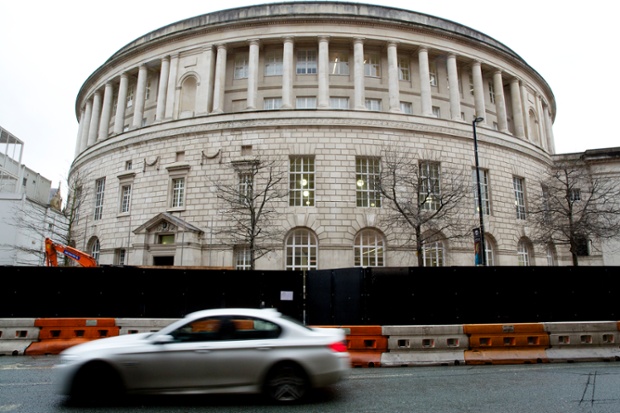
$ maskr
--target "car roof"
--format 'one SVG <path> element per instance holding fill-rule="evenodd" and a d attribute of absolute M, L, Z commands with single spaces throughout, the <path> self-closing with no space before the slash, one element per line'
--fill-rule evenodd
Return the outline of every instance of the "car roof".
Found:
<path fill-rule="evenodd" d="M 197 318 L 222 315 L 241 315 L 246 316 L 269 317 L 279 317 L 282 315 L 276 308 L 215 308 L 213 309 L 208 309 L 196 311 L 186 315 L 185 318 Z"/>

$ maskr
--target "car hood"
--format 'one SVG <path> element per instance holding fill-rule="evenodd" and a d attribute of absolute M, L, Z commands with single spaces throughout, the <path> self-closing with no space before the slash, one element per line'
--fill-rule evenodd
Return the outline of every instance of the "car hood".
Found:
<path fill-rule="evenodd" d="M 136 334 L 128 334 L 98 339 L 75 345 L 64 350 L 59 354 L 62 356 L 74 356 L 89 352 L 105 349 L 107 351 L 113 352 L 117 349 L 126 349 L 130 347 L 142 345 L 145 343 L 150 342 L 149 337 L 153 336 L 154 333 L 138 333 Z"/>

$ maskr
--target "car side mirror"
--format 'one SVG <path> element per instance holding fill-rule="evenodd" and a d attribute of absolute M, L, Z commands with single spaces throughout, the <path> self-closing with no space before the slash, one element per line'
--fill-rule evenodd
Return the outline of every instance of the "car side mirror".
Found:
<path fill-rule="evenodd" d="M 154 345 L 155 344 L 164 344 L 174 342 L 175 340 L 173 336 L 168 334 L 162 334 L 160 335 L 156 335 L 153 340 Z"/>

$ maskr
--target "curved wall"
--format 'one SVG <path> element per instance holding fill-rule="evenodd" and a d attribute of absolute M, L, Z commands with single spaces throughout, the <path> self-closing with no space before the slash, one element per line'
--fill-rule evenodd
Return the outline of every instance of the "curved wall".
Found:
<path fill-rule="evenodd" d="M 294 206 L 287 196 L 274 204 L 284 233 L 271 241 L 272 252 L 257 261 L 256 269 L 338 268 L 356 266 L 355 247 L 362 230 L 371 229 L 382 253 L 367 265 L 416 266 L 417 259 L 411 242 L 382 225 L 383 208 L 357 207 L 356 161 L 381 158 L 381 150 L 390 144 L 422 161 L 441 163 L 441 169 L 474 168 L 472 121 L 476 116 L 484 118 L 477 126 L 480 167 L 488 173 L 491 213 L 485 216 L 485 232 L 494 265 L 518 265 L 524 256 L 517 251 L 520 241 L 527 246 L 528 265 L 547 265 L 547 252 L 529 244 L 526 220 L 516 218 L 513 178 L 521 180 L 526 198 L 554 154 L 552 123 L 555 116 L 555 99 L 547 83 L 512 50 L 488 36 L 453 22 L 413 12 L 371 5 L 327 2 L 294 2 L 239 8 L 190 18 L 153 31 L 123 47 L 86 80 L 77 98 L 76 109 L 80 124 L 71 176 L 80 176 L 92 190 L 85 196 L 75 234 L 77 246 L 99 255 L 100 264 L 236 266 L 238 253 L 221 235 L 226 225 L 214 186 L 237 179 L 232 166 L 259 156 L 281 160 L 286 174 L 291 156 L 313 160 L 315 185 L 314 205 Z M 473 265 L 472 239 L 444 240 L 439 251 L 442 265 Z M 286 236 L 299 229 L 307 232 L 311 263 L 298 255 L 309 252 Z M 478 219 L 472 189 L 462 206 L 475 227 Z M 174 185 L 183 180 L 182 206 L 174 206 Z M 563 260 L 561 251 L 556 251 L 555 264 Z M 372 248 L 361 240 L 364 253 Z"/>

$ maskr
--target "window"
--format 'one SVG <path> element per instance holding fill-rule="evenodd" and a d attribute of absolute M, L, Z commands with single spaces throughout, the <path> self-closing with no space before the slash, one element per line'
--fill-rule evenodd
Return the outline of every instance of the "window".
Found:
<path fill-rule="evenodd" d="M 315 196 L 315 166 L 313 157 L 306 157 L 300 156 L 290 158 L 289 191 L 289 202 L 290 206 L 314 206 Z"/>
<path fill-rule="evenodd" d="M 309 270 L 318 269 L 317 264 L 317 243 L 315 235 L 310 231 L 306 229 L 296 229 L 286 238 L 286 270 Z"/>
<path fill-rule="evenodd" d="M 569 190 L 571 191 L 570 192 L 569 197 L 571 202 L 581 201 L 580 190 L 581 189 L 573 188 Z"/>
<path fill-rule="evenodd" d="M 440 164 L 435 162 L 421 162 L 420 167 L 419 180 L 420 178 L 419 187 L 418 202 L 423 210 L 429 210 L 436 211 L 440 204 Z"/>
<path fill-rule="evenodd" d="M 99 262 L 100 250 L 100 243 L 98 239 L 95 239 L 93 243 L 92 244 L 90 254 L 97 262 L 98 263 Z"/>
<path fill-rule="evenodd" d="M 115 255 L 115 264 L 118 265 L 125 265 L 126 261 L 126 249 L 117 249 Z"/>
<path fill-rule="evenodd" d="M 367 229 L 360 232 L 355 238 L 354 253 L 354 265 L 357 267 L 373 267 L 384 266 L 384 244 L 383 237 L 375 230 Z"/>
<path fill-rule="evenodd" d="M 548 266 L 553 266 L 557 265 L 556 252 L 554 245 L 550 243 L 549 245 L 548 243 L 546 250 L 547 258 L 547 262 Z"/>
<path fill-rule="evenodd" d="M 437 71 L 436 64 L 433 60 L 432 62 L 429 62 L 429 69 L 430 85 L 435 87 L 438 85 L 437 82 Z"/>
<path fill-rule="evenodd" d="M 96 185 L 95 192 L 95 201 L 94 220 L 99 220 L 102 218 L 103 206 L 105 186 L 105 177 L 100 179 L 96 180 L 95 187 Z"/>
<path fill-rule="evenodd" d="M 433 106 L 432 109 L 432 115 L 437 118 L 440 118 L 441 116 L 441 114 L 440 107 L 436 106 Z"/>
<path fill-rule="evenodd" d="M 489 189 L 488 182 L 488 171 L 484 169 L 479 169 L 480 179 L 480 189 L 482 200 L 482 210 L 483 214 L 489 215 L 490 213 Z M 473 187 L 474 195 L 474 202 L 475 212 L 479 213 L 478 189 L 477 180 L 477 174 L 476 169 L 473 169 L 472 174 Z"/>
<path fill-rule="evenodd" d="M 132 190 L 132 185 L 130 184 L 126 184 L 121 186 L 120 207 L 120 213 L 129 213 L 130 209 L 131 194 Z"/>
<path fill-rule="evenodd" d="M 381 207 L 381 199 L 378 187 L 380 175 L 380 160 L 377 158 L 356 158 L 356 191 L 357 207 Z"/>
<path fill-rule="evenodd" d="M 522 220 L 526 219 L 525 199 L 524 190 L 524 179 L 517 177 L 513 177 L 513 183 L 515 198 L 516 218 Z"/>
<path fill-rule="evenodd" d="M 348 53 L 344 52 L 330 52 L 330 58 L 329 56 L 330 66 L 330 74 L 335 75 L 349 75 L 349 58 Z"/>
<path fill-rule="evenodd" d="M 276 110 L 281 108 L 282 106 L 282 99 L 280 98 L 265 98 L 264 101 L 264 109 L 267 110 Z"/>
<path fill-rule="evenodd" d="M 125 162 L 125 170 L 131 170 L 132 168 L 132 161 L 130 160 Z"/>
<path fill-rule="evenodd" d="M 185 180 L 184 176 L 179 178 L 173 178 L 171 182 L 172 189 L 171 194 L 172 201 L 171 202 L 171 207 L 176 208 L 180 207 L 184 207 L 185 189 Z"/>
<path fill-rule="evenodd" d="M 131 108 L 133 106 L 134 92 L 133 87 L 129 87 L 127 92 L 126 105 L 127 108 Z"/>
<path fill-rule="evenodd" d="M 366 54 L 364 57 L 364 75 L 368 77 L 380 77 L 381 73 L 380 68 L 380 58 L 378 54 Z"/>
<path fill-rule="evenodd" d="M 335 109 L 339 109 L 344 110 L 349 109 L 349 99 L 345 97 L 331 97 L 330 100 L 330 108 Z"/>
<path fill-rule="evenodd" d="M 316 50 L 299 50 L 297 53 L 296 74 L 300 75 L 317 74 L 317 54 Z"/>
<path fill-rule="evenodd" d="M 485 261 L 487 266 L 491 266 L 495 265 L 494 262 L 494 251 L 492 242 L 485 235 L 485 257 L 486 261 Z"/>
<path fill-rule="evenodd" d="M 404 81 L 410 81 L 410 62 L 409 58 L 402 57 L 398 57 L 398 72 L 399 80 Z"/>
<path fill-rule="evenodd" d="M 244 172 L 239 174 L 239 179 L 238 190 L 240 201 L 242 205 L 252 205 L 253 189 L 253 177 L 252 173 Z"/>
<path fill-rule="evenodd" d="M 152 83 L 151 79 L 147 79 L 146 85 L 145 96 L 145 100 L 149 100 L 149 99 L 151 95 L 151 83 Z"/>
<path fill-rule="evenodd" d="M 474 88 L 473 75 L 471 74 L 468 75 L 468 79 L 469 85 L 470 93 L 473 97 L 474 93 Z"/>
<path fill-rule="evenodd" d="M 365 102 L 366 109 L 367 109 L 371 111 L 380 111 L 381 109 L 381 100 L 379 99 L 366 99 Z"/>
<path fill-rule="evenodd" d="M 488 83 L 489 95 L 490 103 L 495 104 L 495 97 L 494 86 L 492 81 L 489 81 Z"/>
<path fill-rule="evenodd" d="M 296 100 L 296 108 L 299 109 L 316 109 L 317 105 L 317 101 L 316 97 L 298 97 Z"/>
<path fill-rule="evenodd" d="M 234 248 L 235 260 L 235 269 L 240 270 L 251 270 L 251 250 L 246 246 L 237 246 Z"/>
<path fill-rule="evenodd" d="M 585 235 L 581 234 L 576 234 L 574 238 L 575 249 L 574 253 L 578 256 L 590 256 L 589 241 L 588 239 Z"/>
<path fill-rule="evenodd" d="M 401 100 L 400 104 L 400 108 L 403 113 L 408 114 L 413 114 L 412 102 L 402 102 Z"/>
<path fill-rule="evenodd" d="M 277 76 L 283 74 L 283 58 L 282 51 L 271 51 L 266 54 L 265 59 L 265 76 Z"/>
<path fill-rule="evenodd" d="M 248 53 L 240 53 L 235 56 L 234 71 L 234 79 L 247 79 L 249 70 Z"/>
<path fill-rule="evenodd" d="M 425 267 L 440 267 L 444 266 L 444 247 L 443 242 L 439 241 L 434 242 L 425 243 L 423 247 L 423 261 Z"/>
<path fill-rule="evenodd" d="M 517 254 L 518 256 L 518 265 L 521 266 L 529 266 L 530 264 L 530 254 L 529 247 L 526 241 L 525 240 L 521 240 L 518 244 Z"/>

